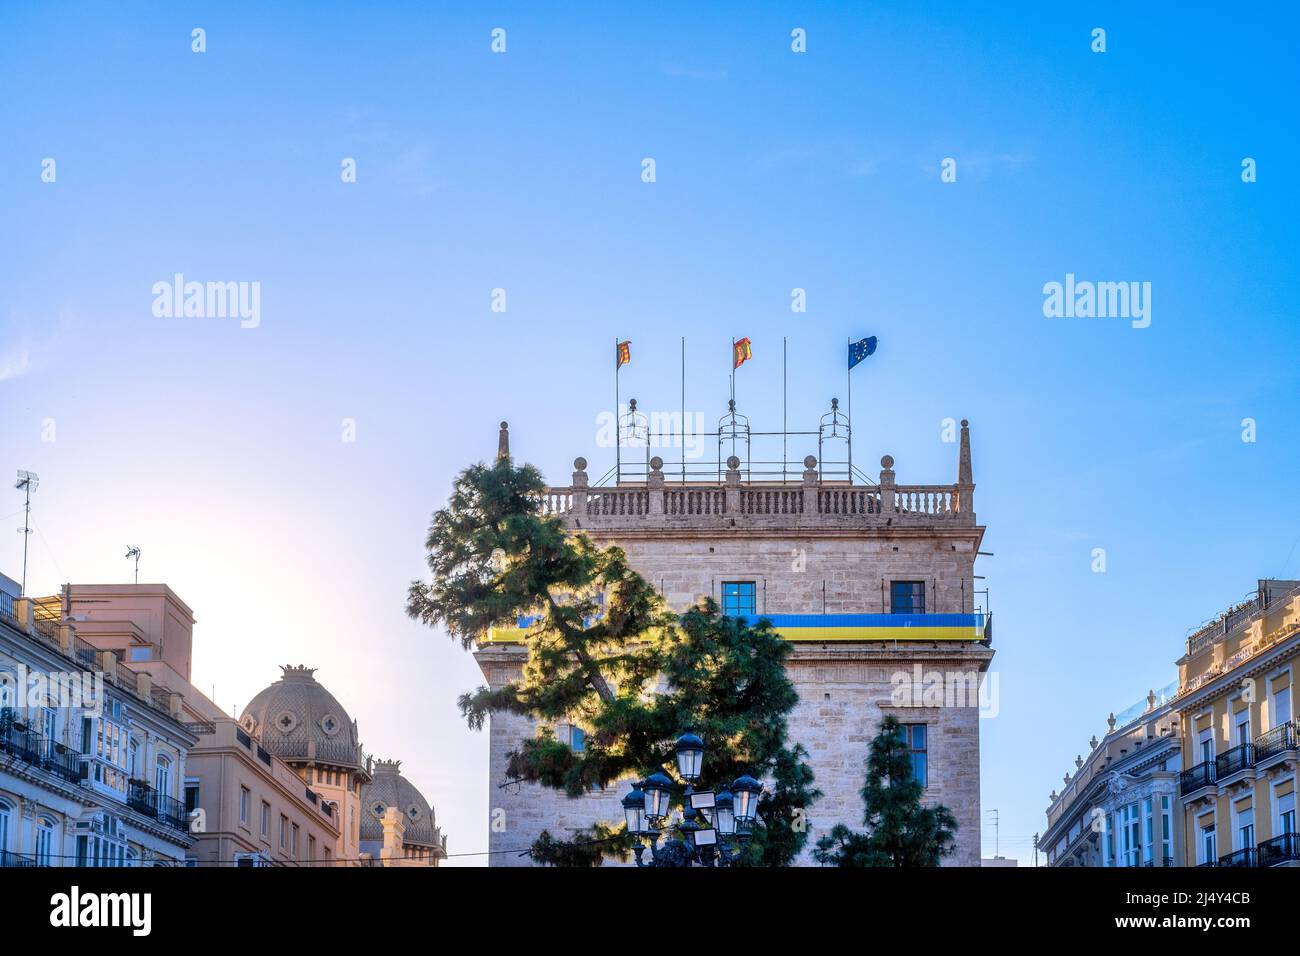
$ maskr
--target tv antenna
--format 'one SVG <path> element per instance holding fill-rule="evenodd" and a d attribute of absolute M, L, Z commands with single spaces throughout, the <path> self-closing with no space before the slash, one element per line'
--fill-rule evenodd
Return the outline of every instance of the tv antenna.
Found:
<path fill-rule="evenodd" d="M 125 556 L 128 559 L 134 558 L 135 564 L 134 583 L 138 585 L 138 571 L 141 552 L 139 546 L 129 546 Z"/>
<path fill-rule="evenodd" d="M 39 485 L 39 478 L 35 473 L 23 470 L 17 470 L 16 489 L 25 491 L 25 509 L 24 526 L 17 530 L 24 535 L 23 546 L 23 565 L 21 595 L 26 596 L 26 584 L 28 539 L 32 531 L 30 524 L 30 505 L 31 493 L 36 490 Z"/>

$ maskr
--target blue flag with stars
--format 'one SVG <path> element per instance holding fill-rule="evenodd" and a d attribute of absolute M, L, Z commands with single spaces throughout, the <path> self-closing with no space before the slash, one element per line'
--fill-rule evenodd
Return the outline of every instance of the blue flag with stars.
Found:
<path fill-rule="evenodd" d="M 850 370 L 867 357 L 876 352 L 877 339 L 874 335 L 849 344 L 848 349 L 848 366 Z"/>

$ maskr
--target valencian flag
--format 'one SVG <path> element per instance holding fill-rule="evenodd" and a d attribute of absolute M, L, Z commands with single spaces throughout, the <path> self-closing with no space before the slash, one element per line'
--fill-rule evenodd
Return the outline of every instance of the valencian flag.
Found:
<path fill-rule="evenodd" d="M 733 370 L 738 368 L 746 361 L 752 358 L 751 340 L 746 337 L 733 342 Z"/>
<path fill-rule="evenodd" d="M 877 339 L 874 335 L 849 344 L 848 349 L 848 366 L 850 370 L 867 357 L 876 352 Z"/>
<path fill-rule="evenodd" d="M 625 340 L 616 344 L 616 369 L 621 368 L 622 365 L 630 362 L 630 340 Z"/>

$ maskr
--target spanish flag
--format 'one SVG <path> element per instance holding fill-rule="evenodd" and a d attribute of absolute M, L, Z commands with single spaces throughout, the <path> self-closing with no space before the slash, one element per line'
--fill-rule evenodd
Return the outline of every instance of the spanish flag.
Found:
<path fill-rule="evenodd" d="M 630 362 L 630 339 L 617 343 L 616 348 L 616 369 L 621 368 L 622 365 Z"/>
<path fill-rule="evenodd" d="M 746 337 L 733 342 L 733 370 L 738 368 L 746 361 L 752 358 L 751 340 Z"/>

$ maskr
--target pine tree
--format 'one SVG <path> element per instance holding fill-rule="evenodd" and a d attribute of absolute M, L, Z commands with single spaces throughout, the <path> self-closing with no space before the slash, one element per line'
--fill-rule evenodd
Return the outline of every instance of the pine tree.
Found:
<path fill-rule="evenodd" d="M 432 580 L 411 582 L 407 614 L 431 626 L 442 626 L 468 650 L 494 626 L 513 625 L 519 616 L 536 616 L 525 637 L 527 655 L 521 678 L 495 690 L 484 686 L 459 698 L 459 708 L 470 726 L 479 730 L 492 712 L 506 711 L 531 717 L 543 724 L 566 721 L 587 730 L 586 749 L 577 754 L 546 728 L 508 755 L 507 774 L 513 781 L 534 782 L 576 796 L 661 769 L 676 777 L 672 748 L 678 734 L 689 728 L 704 737 L 708 749 L 698 788 L 720 788 L 746 772 L 768 781 L 759 808 L 760 820 L 746 863 L 786 866 L 800 850 L 806 837 L 806 809 L 818 795 L 803 747 L 787 742 L 787 715 L 798 700 L 784 667 L 790 648 L 765 621 L 754 627 L 722 615 L 710 599 L 680 616 L 668 611 L 654 588 L 630 567 L 621 548 L 597 548 L 586 535 L 570 533 L 559 519 L 542 511 L 543 478 L 532 465 L 515 466 L 505 450 L 493 466 L 474 464 L 457 478 L 448 505 L 434 514 L 426 543 Z M 533 859 L 558 865 L 597 865 L 604 857 L 625 856 L 630 840 L 622 823 L 597 822 L 561 841 L 547 831 L 532 846 Z"/>
<path fill-rule="evenodd" d="M 822 864 L 843 867 L 921 867 L 938 866 L 941 858 L 953 852 L 956 820 L 946 806 L 925 807 L 919 802 L 924 788 L 913 774 L 911 757 L 903 735 L 904 729 L 895 716 L 887 715 L 871 745 L 865 783 L 860 792 L 865 806 L 864 820 L 867 832 L 857 832 L 840 823 L 817 842 L 813 857 Z"/>

